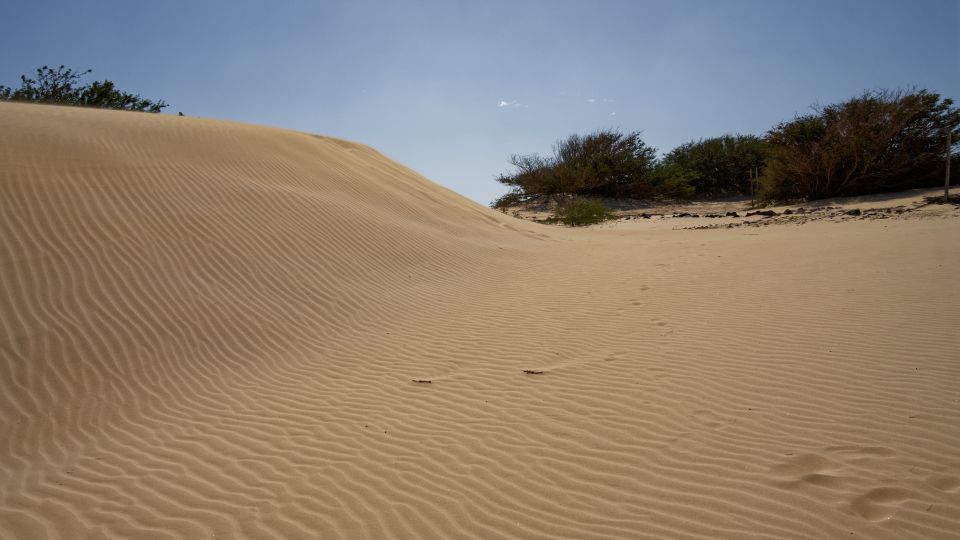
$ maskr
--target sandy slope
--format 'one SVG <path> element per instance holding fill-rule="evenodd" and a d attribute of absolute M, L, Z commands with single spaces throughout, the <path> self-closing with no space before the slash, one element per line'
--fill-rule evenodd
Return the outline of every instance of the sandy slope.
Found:
<path fill-rule="evenodd" d="M 527 223 L 481 208 L 361 145 L 270 128 L 168 116 L 0 104 L 0 538 L 956 538 L 960 527 L 960 243 L 957 217 L 701 231 L 614 229 L 569 230 Z"/>

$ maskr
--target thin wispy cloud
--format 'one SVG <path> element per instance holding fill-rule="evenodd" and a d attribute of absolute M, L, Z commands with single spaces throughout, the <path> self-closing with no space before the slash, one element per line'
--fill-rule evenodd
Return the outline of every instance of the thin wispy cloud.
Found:
<path fill-rule="evenodd" d="M 498 105 L 499 108 L 517 108 L 524 107 L 526 106 L 515 100 L 507 101 L 501 100 Z"/>

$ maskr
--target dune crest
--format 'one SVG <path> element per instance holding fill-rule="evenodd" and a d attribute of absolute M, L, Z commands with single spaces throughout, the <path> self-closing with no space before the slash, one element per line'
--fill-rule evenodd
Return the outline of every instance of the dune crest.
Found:
<path fill-rule="evenodd" d="M 890 222 L 814 223 L 800 227 L 692 231 L 604 229 L 568 230 L 527 223 L 479 206 L 360 144 L 271 128 L 193 118 L 1 103 L 0 119 L 0 538 L 700 538 L 789 537 L 952 538 L 960 528 L 960 362 L 957 216 Z"/>

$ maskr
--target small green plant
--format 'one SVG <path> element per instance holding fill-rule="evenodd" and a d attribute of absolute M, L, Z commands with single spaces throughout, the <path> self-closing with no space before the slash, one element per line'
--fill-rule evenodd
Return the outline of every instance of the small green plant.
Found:
<path fill-rule="evenodd" d="M 569 226 L 583 226 L 590 225 L 602 222 L 612 218 L 613 216 L 607 208 L 599 201 L 578 197 L 570 200 L 558 207 L 550 222 L 559 222 Z"/>

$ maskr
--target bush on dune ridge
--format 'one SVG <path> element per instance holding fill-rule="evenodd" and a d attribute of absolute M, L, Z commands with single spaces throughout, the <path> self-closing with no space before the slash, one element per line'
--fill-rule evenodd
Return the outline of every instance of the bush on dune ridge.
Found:
<path fill-rule="evenodd" d="M 86 85 L 79 85 L 81 78 L 93 70 L 77 71 L 61 65 L 56 69 L 44 66 L 36 70 L 36 78 L 29 78 L 25 75 L 20 76 L 21 86 L 16 89 L 6 86 L 0 85 L 0 101 L 15 101 L 91 107 L 157 113 L 169 105 L 162 100 L 153 101 L 143 98 L 139 95 L 117 90 L 114 82 L 108 80 L 96 81 Z"/>

